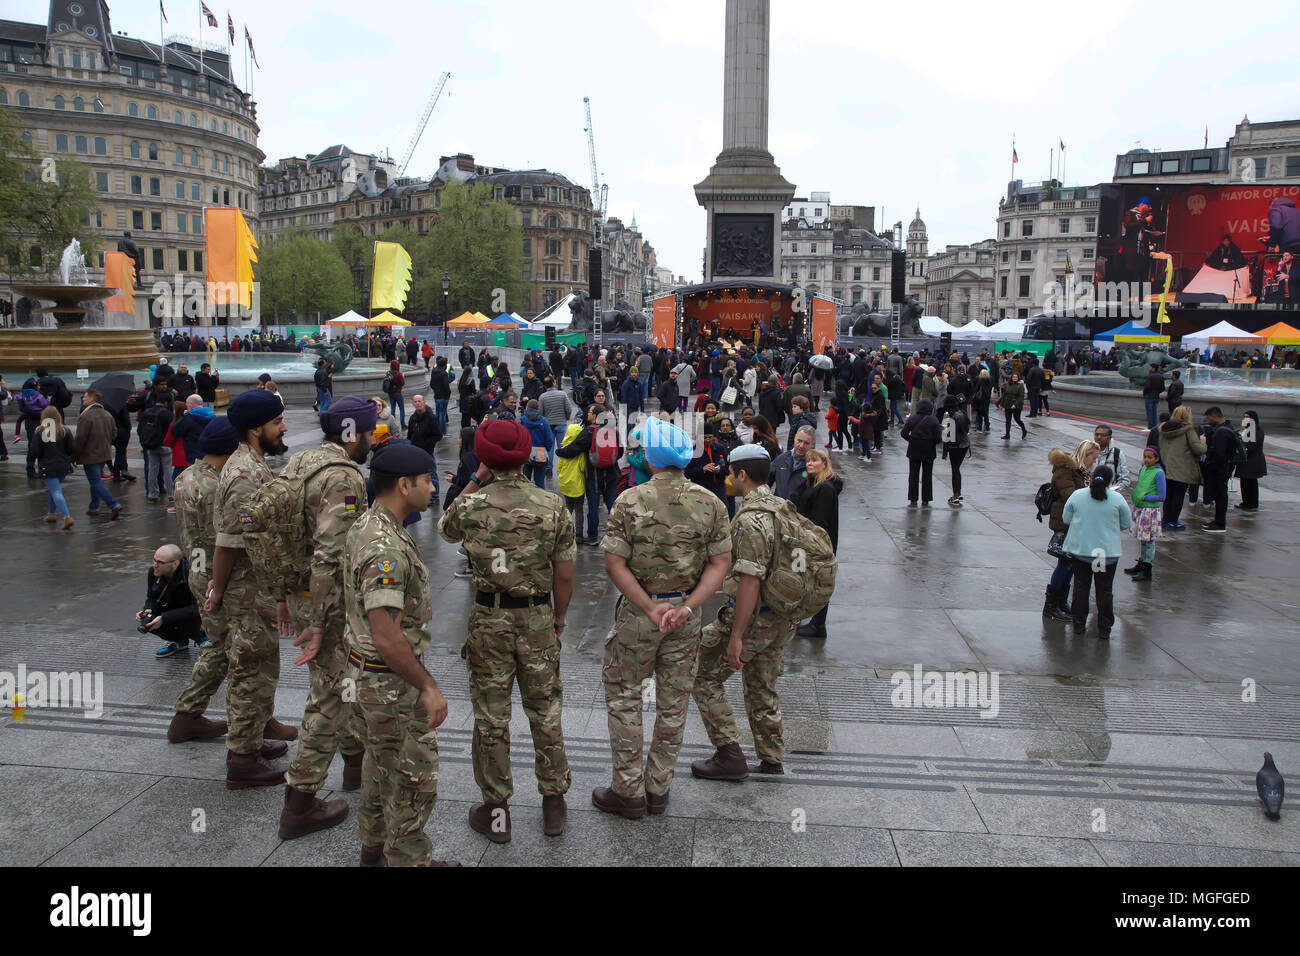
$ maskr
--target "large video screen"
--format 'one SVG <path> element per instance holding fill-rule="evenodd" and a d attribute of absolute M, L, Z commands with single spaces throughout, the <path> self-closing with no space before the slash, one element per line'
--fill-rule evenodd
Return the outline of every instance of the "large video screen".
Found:
<path fill-rule="evenodd" d="M 1155 294 L 1164 291 L 1167 275 L 1167 262 L 1173 261 L 1172 291 L 1180 302 L 1269 301 L 1282 249 L 1270 242 L 1269 210 L 1276 205 L 1283 216 L 1295 217 L 1300 203 L 1300 185 L 1260 185 L 1115 184 L 1102 186 L 1099 204 L 1095 283 L 1149 284 Z"/>

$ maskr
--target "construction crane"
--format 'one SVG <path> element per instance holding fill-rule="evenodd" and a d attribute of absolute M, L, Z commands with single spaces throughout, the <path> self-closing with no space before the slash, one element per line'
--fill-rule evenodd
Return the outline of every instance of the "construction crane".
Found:
<path fill-rule="evenodd" d="M 584 97 L 584 103 L 586 119 L 585 131 L 588 139 L 590 172 L 592 181 L 592 189 L 591 194 L 595 221 L 594 226 L 598 241 L 600 237 L 600 228 L 603 223 L 607 206 L 608 186 L 600 183 L 596 158 L 594 139 L 594 129 L 592 119 L 590 101 L 589 97 Z"/>
<path fill-rule="evenodd" d="M 398 179 L 403 177 L 411 159 L 444 87 L 450 76 L 450 72 L 444 72 L 441 76 L 438 84 L 428 102 L 409 143 L 396 175 Z"/>

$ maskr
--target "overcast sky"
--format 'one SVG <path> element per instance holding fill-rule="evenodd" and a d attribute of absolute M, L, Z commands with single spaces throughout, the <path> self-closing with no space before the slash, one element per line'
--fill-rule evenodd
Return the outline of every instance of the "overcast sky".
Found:
<path fill-rule="evenodd" d="M 910 220 L 918 203 L 929 230 L 931 251 L 993 236 L 996 205 L 1010 176 L 1013 134 L 1020 159 L 1015 175 L 1030 182 L 1048 178 L 1050 149 L 1064 139 L 1068 185 L 1110 181 L 1116 155 L 1134 147 L 1183 149 L 1224 143 L 1244 113 L 1256 122 L 1300 118 L 1300 7 L 1288 2 L 1253 8 L 1197 1 L 1154 7 L 1131 0 L 1054 4 L 999 4 L 772 0 L 770 149 L 799 194 L 828 189 L 835 203 L 875 205 L 878 223 Z M 318 151 L 339 141 L 360 152 L 387 151 L 400 159 L 441 70 L 453 73 L 407 173 L 430 176 L 440 155 L 465 151 L 485 165 L 519 168 L 545 167 L 590 187 L 582 98 L 591 96 L 600 176 L 609 185 L 611 214 L 636 220 L 664 266 L 698 280 L 705 223 L 691 186 L 705 177 L 721 145 L 724 0 L 495 0 L 491 4 L 390 2 L 372 7 L 349 0 L 318 0 L 304 4 L 209 1 L 223 27 L 206 38 L 224 41 L 227 9 L 234 17 L 240 50 L 237 73 L 242 84 L 242 35 L 247 22 L 262 66 L 253 81 L 266 160 Z M 157 0 L 112 0 L 113 30 L 158 41 Z M 197 32 L 199 0 L 166 0 L 170 32 Z M 4 17 L 45 23 L 49 5 L 40 0 L 5 0 Z"/>

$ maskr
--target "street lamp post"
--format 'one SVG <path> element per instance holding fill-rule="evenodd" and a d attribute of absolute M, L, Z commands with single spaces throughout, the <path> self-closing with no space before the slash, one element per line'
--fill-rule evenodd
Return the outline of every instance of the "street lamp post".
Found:
<path fill-rule="evenodd" d="M 296 272 L 291 274 L 291 286 L 290 309 L 290 315 L 291 319 L 295 315 L 296 303 Z"/>
<path fill-rule="evenodd" d="M 443 297 L 442 302 L 442 322 L 444 329 L 443 335 L 444 345 L 447 344 L 448 338 L 447 322 L 449 318 L 448 309 L 448 299 L 451 282 L 449 272 L 445 271 L 441 281 L 442 293 Z"/>
<path fill-rule="evenodd" d="M 944 318 L 943 308 L 945 300 L 945 296 L 943 292 L 939 292 L 937 296 L 938 307 L 939 317 L 942 321 Z"/>

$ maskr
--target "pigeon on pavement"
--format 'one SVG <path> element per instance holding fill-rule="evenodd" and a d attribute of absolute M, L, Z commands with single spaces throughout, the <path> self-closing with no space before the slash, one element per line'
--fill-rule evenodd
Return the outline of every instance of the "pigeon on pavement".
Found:
<path fill-rule="evenodd" d="M 1256 784 L 1260 802 L 1263 806 L 1265 815 L 1269 820 L 1279 820 L 1285 789 L 1284 779 L 1278 770 L 1270 753 L 1265 752 L 1263 765 L 1256 775 Z"/>

